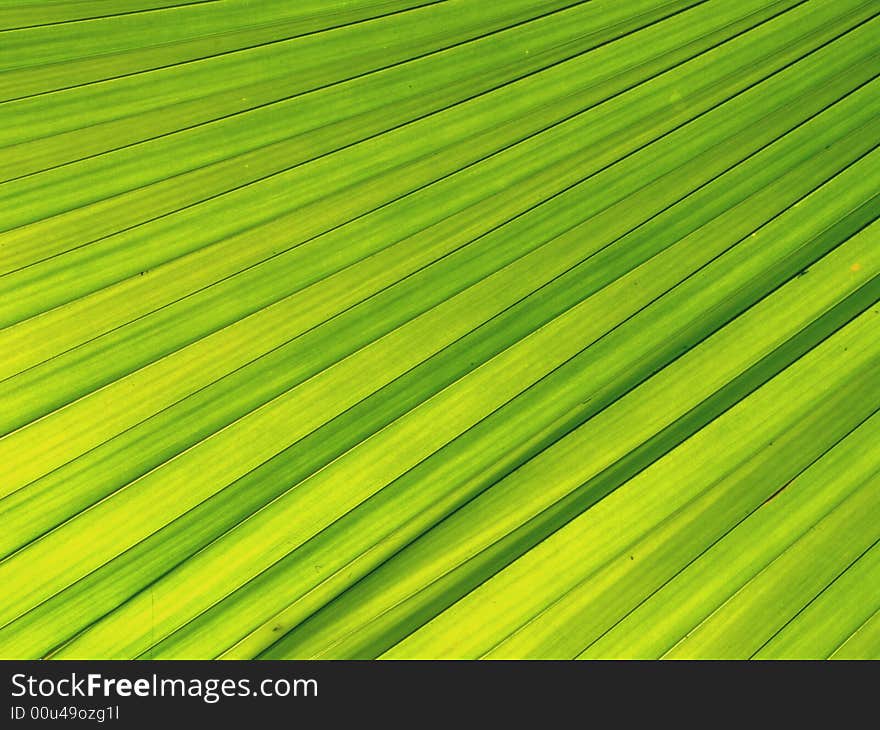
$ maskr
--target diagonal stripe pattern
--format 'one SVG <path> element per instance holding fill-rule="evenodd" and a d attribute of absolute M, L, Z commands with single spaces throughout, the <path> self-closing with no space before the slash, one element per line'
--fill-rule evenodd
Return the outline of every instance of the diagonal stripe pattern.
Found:
<path fill-rule="evenodd" d="M 508 0 L 259 0 L 0 0 L 0 658 L 880 658 L 880 8 L 874 0 Z"/>

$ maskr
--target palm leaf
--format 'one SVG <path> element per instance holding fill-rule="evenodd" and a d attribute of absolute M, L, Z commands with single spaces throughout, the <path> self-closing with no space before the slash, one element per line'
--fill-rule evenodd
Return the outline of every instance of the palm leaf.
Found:
<path fill-rule="evenodd" d="M 0 627 L 0 657 L 215 658 L 880 657 L 880 374 L 879 21 L 873 0 L 593 0 L 587 1 L 365 0 L 350 2 L 80 0 L 60 3 L 0 2 Z"/>

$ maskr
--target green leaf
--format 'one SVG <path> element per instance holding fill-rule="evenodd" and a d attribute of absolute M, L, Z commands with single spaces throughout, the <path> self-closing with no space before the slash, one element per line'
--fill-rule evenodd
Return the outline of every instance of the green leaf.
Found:
<path fill-rule="evenodd" d="M 880 115 L 880 20 L 873 0 L 589 0 L 283 2 L 279 0 L 0 2 L 0 656 L 22 658 L 880 658 L 880 338 Z"/>

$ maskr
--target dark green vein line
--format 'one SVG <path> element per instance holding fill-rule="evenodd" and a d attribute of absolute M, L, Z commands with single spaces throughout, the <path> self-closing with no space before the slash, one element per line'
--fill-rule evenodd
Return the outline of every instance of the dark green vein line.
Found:
<path fill-rule="evenodd" d="M 427 0 L 421 4 L 328 27 L 296 34 L 286 37 L 242 47 L 222 52 L 185 60 L 180 62 L 167 64 L 61 87 L 50 90 L 8 98 L 0 99 L 0 105 L 15 102 L 116 80 L 143 75 L 157 71 L 214 59 L 241 52 L 262 48 L 281 43 L 298 40 L 306 37 L 353 26 L 414 11 L 449 2 L 449 0 Z M 10 69 L 4 73 L 14 73 L 18 71 L 30 71 L 41 68 L 63 65 L 68 62 L 54 62 L 40 66 L 33 66 L 22 69 Z M 184 39 L 169 45 L 190 43 L 201 38 L 197 37 Z M 114 56 L 146 49 L 142 47 L 107 55 Z M 199 0 L 192 5 L 217 2 L 221 0 Z M 577 0 L 571 6 L 587 2 L 594 0 Z"/>
<path fill-rule="evenodd" d="M 795 620 L 828 590 L 856 564 L 860 560 L 880 544 L 880 539 L 878 539 L 845 567 L 840 573 L 794 614 L 775 632 L 754 651 L 749 658 L 754 659 L 758 653 L 789 625 Z M 863 622 L 830 652 L 829 656 L 836 651 L 863 626 L 867 622 Z M 804 534 L 808 531 L 804 530 Z"/>
<path fill-rule="evenodd" d="M 199 5 L 214 4 L 222 0 L 190 0 L 187 2 L 183 2 L 173 5 L 113 13 L 105 15 L 101 15 L 48 22 L 36 24 L 5 28 L 0 28 L 0 33 L 3 33 L 40 28 L 52 27 L 77 23 L 115 18 L 134 15 L 142 15 L 161 11 L 172 10 Z"/>
<path fill-rule="evenodd" d="M 869 309 L 880 299 L 880 280 L 876 277 L 816 320 L 750 369 L 741 374 L 737 380 L 745 380 L 753 376 L 752 369 L 761 367 L 769 369 L 773 365 L 772 361 L 787 356 L 780 351 L 784 349 L 794 350 L 796 354 L 786 367 L 773 373 L 770 378 L 794 365 L 799 359 L 847 325 L 850 321 Z M 596 643 L 630 615 L 664 589 L 666 585 L 704 557 L 714 547 L 767 504 L 765 500 L 720 534 L 703 550 L 692 558 L 670 577 L 667 582 L 659 586 L 623 614 L 580 650 L 579 654 Z M 778 491 L 785 489 L 813 465 L 822 459 L 878 412 L 878 407 L 799 471 L 788 479 Z M 827 511 L 803 530 L 803 535 L 827 516 Z M 810 330 L 821 331 L 816 339 L 806 336 L 814 334 Z M 769 377 L 760 383 L 768 382 Z"/>

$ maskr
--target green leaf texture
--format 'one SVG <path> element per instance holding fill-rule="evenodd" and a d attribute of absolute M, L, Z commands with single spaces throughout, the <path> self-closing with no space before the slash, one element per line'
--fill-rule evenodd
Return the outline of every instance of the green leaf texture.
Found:
<path fill-rule="evenodd" d="M 880 43 L 877 0 L 192 0 L 0 0 L 0 658 L 880 658 Z"/>

